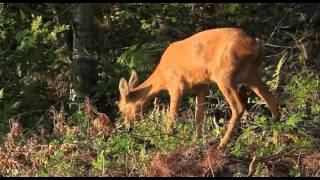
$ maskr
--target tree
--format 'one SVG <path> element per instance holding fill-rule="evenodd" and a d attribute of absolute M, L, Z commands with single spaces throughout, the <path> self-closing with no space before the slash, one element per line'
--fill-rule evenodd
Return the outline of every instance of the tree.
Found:
<path fill-rule="evenodd" d="M 95 83 L 97 78 L 96 75 L 96 61 L 93 55 L 94 51 L 93 25 L 93 12 L 94 4 L 90 3 L 80 3 L 75 9 L 73 13 L 73 55 L 72 68 L 74 77 L 73 78 L 73 89 L 75 90 L 75 94 L 76 100 L 83 101 L 85 96 L 92 96 L 92 88 Z"/>

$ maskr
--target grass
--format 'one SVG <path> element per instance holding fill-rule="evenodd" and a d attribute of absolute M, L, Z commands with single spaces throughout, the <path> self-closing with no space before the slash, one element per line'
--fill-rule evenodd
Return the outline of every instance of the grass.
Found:
<path fill-rule="evenodd" d="M 207 115 L 204 124 L 203 138 L 197 142 L 195 138 L 195 125 L 193 117 L 193 110 L 189 110 L 190 116 L 180 116 L 177 121 L 174 134 L 166 135 L 164 130 L 167 119 L 167 108 L 158 106 L 148 112 L 140 122 L 136 122 L 134 130 L 128 134 L 121 125 L 123 120 L 119 118 L 113 123 L 105 113 L 94 113 L 90 104 L 87 100 L 80 110 L 68 118 L 64 116 L 63 107 L 59 112 L 51 108 L 52 116 L 55 122 L 53 132 L 46 138 L 34 134 L 30 136 L 24 135 L 22 127 L 19 122 L 13 122 L 11 130 L 6 137 L 0 151 L 0 161 L 3 166 L 0 172 L 2 176 L 247 176 L 251 164 L 252 176 L 319 176 L 320 158 L 319 146 L 320 138 L 318 131 L 320 124 L 319 117 L 304 114 L 301 110 L 288 115 L 287 108 L 282 109 L 282 119 L 276 123 L 267 116 L 260 114 L 258 110 L 264 109 L 263 104 L 258 108 L 251 108 L 246 112 L 234 133 L 232 138 L 224 151 L 218 151 L 216 147 L 226 128 L 225 123 L 226 119 Z M 227 105 L 223 102 L 215 106 L 227 109 Z M 317 110 L 320 106 L 311 102 L 313 110 Z M 209 112 L 222 110 L 220 109 L 209 109 Z M 256 161 L 252 162 L 253 157 L 256 157 Z"/>
<path fill-rule="evenodd" d="M 224 151 L 217 150 L 217 146 L 226 129 L 226 125 L 230 116 L 230 111 L 226 101 L 219 96 L 212 99 L 211 95 L 208 96 L 208 102 L 214 101 L 216 103 L 208 103 L 204 122 L 203 137 L 196 141 L 195 134 L 194 109 L 188 108 L 183 110 L 178 117 L 173 135 L 165 135 L 168 108 L 157 104 L 150 110 L 143 114 L 142 120 L 136 123 L 132 132 L 126 132 L 123 126 L 123 120 L 121 116 L 113 120 L 109 118 L 107 114 L 96 112 L 88 99 L 79 106 L 79 110 L 71 114 L 65 112 L 63 106 L 57 111 L 53 106 L 45 116 L 53 120 L 53 130 L 47 129 L 40 131 L 34 128 L 30 130 L 24 130 L 21 124 L 17 121 L 11 121 L 11 131 L 4 137 L 0 152 L 0 176 L 249 176 L 320 176 L 320 154 L 319 150 L 320 140 L 320 108 L 319 77 L 314 72 L 304 69 L 286 79 L 278 71 L 286 65 L 281 62 L 278 66 L 275 78 L 277 78 L 268 85 L 282 91 L 276 92 L 281 100 L 280 110 L 281 116 L 280 121 L 273 121 L 265 104 L 258 98 L 252 97 L 248 108 L 235 129 Z M 190 96 L 186 103 L 193 107 L 194 101 Z M 285 85 L 280 84 L 284 81 Z"/>

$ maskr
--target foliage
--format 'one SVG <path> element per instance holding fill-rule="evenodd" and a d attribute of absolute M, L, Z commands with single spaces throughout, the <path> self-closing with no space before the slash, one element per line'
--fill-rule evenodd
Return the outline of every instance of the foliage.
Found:
<path fill-rule="evenodd" d="M 57 37 L 70 26 L 66 25 L 53 25 L 51 21 L 43 22 L 42 16 L 30 17 L 26 17 L 21 10 L 20 12 L 10 11 L 9 5 L 2 4 L 1 18 L 0 20 L 2 28 L 1 29 L 2 39 L 1 43 L 0 66 L 2 67 L 0 71 L 1 77 L 2 96 L 0 104 L 0 114 L 2 125 L 1 133 L 8 130 L 7 125 L 8 119 L 19 112 L 38 110 L 46 110 L 52 103 L 58 99 L 62 100 L 62 97 L 57 93 L 49 93 L 59 87 L 51 87 L 55 83 L 54 77 L 65 77 L 67 72 L 63 72 L 64 66 L 68 65 L 67 54 L 64 48 L 60 45 L 61 41 Z M 41 114 L 23 117 L 22 123 L 31 127 L 36 123 L 35 118 L 40 120 Z M 57 78 L 61 83 L 65 83 L 62 80 Z"/>

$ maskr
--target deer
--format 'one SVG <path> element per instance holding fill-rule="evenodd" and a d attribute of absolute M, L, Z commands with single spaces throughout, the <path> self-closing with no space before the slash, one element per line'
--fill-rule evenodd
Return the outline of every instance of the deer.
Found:
<path fill-rule="evenodd" d="M 128 82 L 123 76 L 119 82 L 120 99 L 118 102 L 119 111 L 124 115 L 124 125 L 127 130 L 131 128 L 134 121 L 139 120 L 141 112 L 150 102 L 154 98 L 163 91 L 168 91 L 170 98 L 170 102 L 168 112 L 168 118 L 166 130 L 169 135 L 173 132 L 173 126 L 177 117 L 177 111 L 182 97 L 185 92 L 193 92 L 196 97 L 195 113 L 196 133 L 196 139 L 201 138 L 205 107 L 204 108 L 206 93 L 210 83 L 216 84 L 222 93 L 231 109 L 231 116 L 225 133 L 218 146 L 219 149 L 223 149 L 228 142 L 234 128 L 246 109 L 238 91 L 238 87 L 244 84 L 266 103 L 272 114 L 274 121 L 279 119 L 278 101 L 271 93 L 261 79 L 260 70 L 262 65 L 265 52 L 259 38 L 253 38 L 241 29 L 237 28 L 216 28 L 199 32 L 185 39 L 171 43 L 164 51 L 156 68 L 146 80 L 139 85 L 137 71 L 133 70 Z"/>

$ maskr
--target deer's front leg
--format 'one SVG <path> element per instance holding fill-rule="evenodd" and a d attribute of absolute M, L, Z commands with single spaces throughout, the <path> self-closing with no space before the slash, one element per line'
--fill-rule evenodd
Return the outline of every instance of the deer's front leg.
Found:
<path fill-rule="evenodd" d="M 258 78 L 251 78 L 251 80 L 248 84 L 251 89 L 261 98 L 266 102 L 268 106 L 271 111 L 274 120 L 279 120 L 280 116 L 279 111 L 279 104 L 277 100 L 268 90 L 268 89 L 264 83 Z M 253 76 L 256 77 L 258 76 Z"/>
<path fill-rule="evenodd" d="M 221 149 L 223 149 L 225 145 L 226 145 L 237 122 L 241 117 L 245 110 L 245 108 L 241 101 L 241 100 L 237 91 L 236 85 L 234 83 L 230 82 L 228 82 L 228 80 L 224 82 L 219 84 L 218 85 L 229 105 L 231 109 L 232 113 L 232 115 L 228 125 L 228 127 L 220 143 L 218 148 Z"/>
<path fill-rule="evenodd" d="M 169 117 L 167 123 L 167 132 L 168 134 L 172 134 L 173 127 L 177 114 L 178 108 L 180 103 L 181 95 L 182 97 L 182 92 L 178 90 L 170 92 L 169 91 L 170 97 L 170 102 Z"/>
<path fill-rule="evenodd" d="M 201 87 L 197 89 L 196 90 L 196 107 L 195 112 L 196 130 L 196 139 L 200 139 L 202 132 L 203 122 L 204 116 L 205 104 L 205 95 L 207 88 L 205 87 Z"/>

